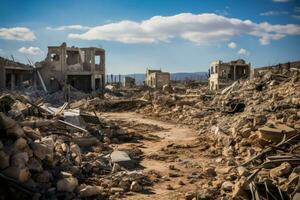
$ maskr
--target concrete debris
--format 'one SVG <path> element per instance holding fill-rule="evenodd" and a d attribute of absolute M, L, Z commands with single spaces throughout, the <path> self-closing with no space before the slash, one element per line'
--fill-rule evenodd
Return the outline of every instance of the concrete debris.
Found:
<path fill-rule="evenodd" d="M 113 151 L 110 156 L 111 158 L 112 163 L 117 163 L 117 164 L 126 168 L 132 168 L 130 169 L 134 168 L 134 163 L 126 152 L 122 151 Z"/>
<path fill-rule="evenodd" d="M 0 178 L 8 182 L 7 187 L 16 187 L 21 190 L 17 193 L 12 195 L 24 195 L 28 198 L 32 198 L 36 194 L 45 199 L 51 199 L 56 198 L 62 195 L 66 198 L 70 195 L 73 197 L 83 198 L 97 196 L 106 199 L 118 193 L 125 193 L 130 191 L 137 192 L 142 192 L 144 187 L 152 185 L 152 181 L 147 180 L 147 173 L 135 174 L 127 174 L 125 168 L 133 170 L 136 166 L 136 162 L 132 158 L 138 159 L 139 150 L 131 155 L 131 151 L 113 151 L 109 144 L 114 142 L 133 141 L 141 137 L 134 136 L 129 134 L 117 125 L 109 121 L 101 120 L 96 116 L 86 113 L 81 118 L 82 111 L 77 110 L 74 115 L 74 110 L 65 109 L 57 115 L 50 114 L 46 111 L 41 113 L 31 113 L 21 118 L 13 118 L 8 116 L 9 110 L 6 113 L 0 112 L 1 137 L 0 150 L 0 164 L 1 174 Z M 114 188 L 112 183 L 102 185 L 102 181 L 109 182 L 113 180 L 121 185 L 127 185 L 126 187 L 119 189 Z M 63 116 L 70 124 L 59 123 Z M 89 185 L 96 177 L 100 179 L 92 184 L 94 185 Z M 80 128 L 70 129 L 69 126 L 80 126 Z M 108 152 L 112 152 L 110 157 L 106 156 Z M 48 120 L 43 119 L 47 116 Z"/>
<path fill-rule="evenodd" d="M 29 88 L 21 92 L 2 92 L 0 97 L 0 181 L 6 184 L 0 185 L 7 193 L 0 193 L 0 199 L 12 198 L 17 199 L 121 199 L 127 196 L 141 198 L 138 193 L 144 193 L 155 199 L 160 194 L 162 199 L 298 199 L 300 190 L 299 178 L 300 170 L 300 80 L 299 65 L 293 63 L 265 68 L 250 70 L 250 65 L 241 59 L 227 63 L 215 62 L 210 67 L 209 84 L 201 82 L 174 82 L 170 80 L 170 74 L 156 70 L 147 70 L 146 85 L 142 86 L 126 83 L 127 87 L 123 88 L 113 80 L 105 86 L 101 84 L 105 77 L 102 70 L 98 82 L 83 80 L 89 83 L 87 88 L 81 84 L 77 76 L 68 78 L 76 87 L 64 86 L 70 96 L 66 92 L 54 90 L 51 94 Z M 86 67 L 81 57 L 84 49 L 68 47 L 64 45 L 48 49 L 53 55 L 48 55 L 46 60 L 41 63 L 41 75 L 48 72 L 43 66 L 59 58 L 60 54 L 56 51 L 59 47 L 75 54 L 68 57 L 69 62 L 79 59 L 80 63 L 62 64 L 74 72 L 80 71 Z M 91 95 L 83 95 L 77 88 L 93 91 Z M 47 76 L 45 83 L 47 89 L 52 90 L 49 80 L 56 81 Z M 94 94 L 98 89 L 107 90 L 104 95 Z M 104 49 L 96 53 L 104 58 Z M 93 49 L 88 48 L 86 52 L 95 53 Z M 97 67 L 104 68 L 104 62 Z"/>

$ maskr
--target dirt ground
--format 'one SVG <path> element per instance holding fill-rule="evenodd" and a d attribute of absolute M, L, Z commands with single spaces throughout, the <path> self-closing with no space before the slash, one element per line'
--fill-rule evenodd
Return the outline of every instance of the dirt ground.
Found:
<path fill-rule="evenodd" d="M 147 118 L 148 117 L 131 112 L 119 112 L 115 113 L 102 113 L 101 116 L 113 121 L 122 121 L 121 126 L 122 128 L 138 130 L 140 134 L 146 133 L 154 136 L 158 136 L 157 140 L 149 140 L 146 138 L 137 143 L 128 143 L 112 146 L 116 149 L 139 147 L 142 151 L 144 156 L 140 164 L 145 168 L 144 171 L 153 171 L 158 172 L 161 176 L 162 181 L 155 183 L 154 186 L 149 194 L 137 194 L 127 195 L 126 199 L 176 199 L 184 199 L 186 192 L 193 191 L 200 187 L 204 180 L 197 178 L 191 177 L 192 174 L 196 174 L 211 163 L 211 159 L 203 155 L 201 157 L 201 150 L 203 146 L 196 136 L 197 134 L 195 130 L 175 124 Z M 156 130 L 152 128 L 157 126 Z"/>

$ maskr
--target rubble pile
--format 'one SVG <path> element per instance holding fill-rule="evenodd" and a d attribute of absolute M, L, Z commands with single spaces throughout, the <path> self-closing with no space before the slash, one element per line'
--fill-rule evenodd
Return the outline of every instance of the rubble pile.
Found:
<path fill-rule="evenodd" d="M 152 103 L 136 112 L 145 113 L 153 117 L 157 117 L 164 120 L 191 126 L 200 131 L 198 137 L 210 144 L 203 151 L 216 162 L 211 164 L 224 170 L 213 169 L 217 172 L 208 184 L 202 186 L 203 189 L 219 191 L 212 194 L 211 198 L 218 198 L 253 199 L 298 199 L 300 191 L 299 169 L 300 165 L 299 150 L 300 142 L 300 75 L 299 70 L 290 69 L 283 72 L 270 69 L 256 78 L 243 81 L 238 81 L 221 91 L 215 94 L 210 93 L 205 87 L 200 89 L 200 95 L 194 94 L 178 95 L 174 93 L 161 93 L 157 98 L 153 98 Z"/>
<path fill-rule="evenodd" d="M 0 174 L 1 184 L 0 199 L 12 198 L 17 199 L 25 198 L 42 199 L 65 199 L 84 198 L 91 197 L 103 199 L 110 199 L 122 197 L 128 192 L 143 192 L 147 190 L 147 187 L 152 185 L 152 180 L 148 177 L 146 173 L 135 169 L 139 162 L 134 159 L 141 153 L 133 149 L 126 151 L 117 151 L 112 148 L 110 144 L 128 141 L 137 140 L 142 137 L 134 133 L 129 134 L 124 130 L 120 129 L 117 125 L 101 119 L 96 116 L 85 113 L 80 114 L 79 110 L 68 110 L 64 104 L 61 108 L 52 107 L 46 104 L 37 105 L 24 99 L 17 98 L 12 95 L 5 95 L 0 97 L 0 101 L 7 102 L 7 106 L 1 107 L 0 118 L 0 127 L 1 131 L 0 140 Z M 31 112 L 25 112 L 24 110 L 31 110 Z"/>

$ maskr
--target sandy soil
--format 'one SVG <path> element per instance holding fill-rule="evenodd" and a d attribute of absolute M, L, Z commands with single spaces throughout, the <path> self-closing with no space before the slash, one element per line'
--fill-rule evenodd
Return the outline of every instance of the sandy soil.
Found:
<path fill-rule="evenodd" d="M 200 156 L 201 152 L 197 150 L 202 148 L 201 141 L 198 141 L 196 136 L 197 134 L 195 130 L 178 125 L 147 118 L 141 115 L 131 112 L 124 112 L 120 113 L 102 113 L 100 116 L 113 121 L 117 121 L 121 120 L 124 123 L 121 123 L 122 128 L 133 129 L 137 128 L 140 134 L 144 134 L 141 128 L 148 129 L 145 125 L 149 125 L 150 133 L 151 134 L 160 138 L 157 140 L 141 140 L 138 144 L 134 143 L 128 143 L 112 146 L 115 148 L 131 148 L 136 146 L 142 149 L 144 157 L 140 164 L 145 167 L 144 171 L 155 170 L 162 176 L 162 181 L 155 183 L 150 194 L 143 194 L 133 193 L 126 196 L 126 199 L 135 199 L 133 200 L 142 199 L 184 199 L 185 192 L 196 190 L 201 182 L 201 180 L 197 181 L 189 179 L 187 178 L 193 172 L 195 173 L 200 172 L 203 167 L 207 166 L 210 161 L 208 157 Z M 166 159 L 151 159 L 152 154 L 165 155 Z M 159 127 L 164 130 L 154 130 L 150 128 L 154 126 Z M 175 169 L 170 169 L 170 165 L 174 165 Z M 145 133 L 149 133 L 149 130 L 144 130 Z M 169 184 L 173 189 L 168 188 Z M 136 124 L 133 128 L 132 124 Z M 137 125 L 141 123 L 141 127 Z"/>

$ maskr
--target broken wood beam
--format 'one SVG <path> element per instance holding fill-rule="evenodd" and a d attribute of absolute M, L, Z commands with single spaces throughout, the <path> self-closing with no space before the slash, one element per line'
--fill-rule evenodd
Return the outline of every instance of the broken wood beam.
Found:
<path fill-rule="evenodd" d="M 89 133 L 87 130 L 80 127 L 72 124 L 68 122 L 62 120 L 58 120 L 59 122 L 71 127 L 77 129 L 86 133 Z"/>

